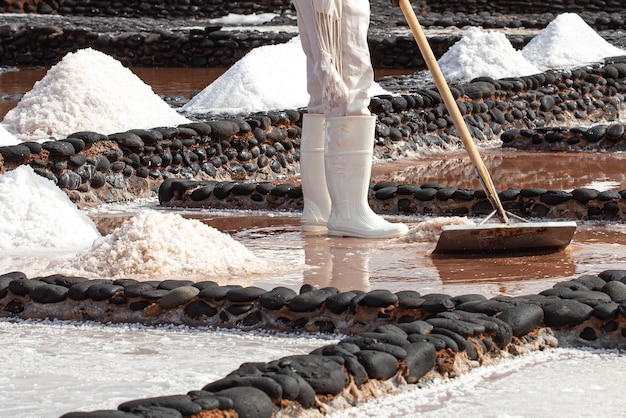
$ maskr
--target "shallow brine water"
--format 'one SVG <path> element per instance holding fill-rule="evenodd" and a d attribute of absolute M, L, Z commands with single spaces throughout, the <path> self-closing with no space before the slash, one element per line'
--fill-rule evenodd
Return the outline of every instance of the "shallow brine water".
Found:
<path fill-rule="evenodd" d="M 593 222 L 580 223 L 571 246 L 561 252 L 531 256 L 460 258 L 430 256 L 444 219 L 415 217 L 390 219 L 407 223 L 412 230 L 406 239 L 374 240 L 304 236 L 299 232 L 299 214 L 197 210 L 177 211 L 159 208 L 154 201 L 125 205 L 108 205 L 89 212 L 104 235 L 143 208 L 151 208 L 195 218 L 231 235 L 261 259 L 269 260 L 275 267 L 275 273 L 252 277 L 228 276 L 227 282 L 271 288 L 283 285 L 297 290 L 304 284 L 366 290 L 381 288 L 394 291 L 410 289 L 425 293 L 516 295 L 539 292 L 559 281 L 612 268 L 624 268 L 626 257 L 625 225 Z M 52 417 L 77 409 L 115 408 L 121 402 L 139 397 L 186 393 L 228 373 L 245 361 L 268 361 L 291 353 L 308 352 L 325 341 L 310 337 L 251 335 L 179 328 L 156 329 L 131 326 L 104 327 L 100 325 L 1 320 L 0 331 L 7 343 L 0 346 L 5 372 L 0 378 L 0 417 Z M 417 391 L 408 391 L 347 413 L 351 416 L 457 416 L 464 413 L 479 416 L 625 416 L 626 403 L 617 388 L 626 367 L 626 357 L 619 353 L 559 349 L 532 355 L 473 373 L 466 377 Z M 569 190 L 578 187 L 621 190 L 626 188 L 623 170 L 625 154 L 539 154 L 497 149 L 482 150 L 497 189 L 532 187 Z M 431 155 L 401 162 L 375 165 L 372 179 L 417 183 L 436 182 L 446 185 L 479 188 L 472 169 L 463 151 L 452 151 L 445 156 Z M 188 74 L 172 73 L 178 69 L 146 70 L 140 76 L 160 94 L 188 96 L 208 84 L 206 69 L 187 69 Z M 74 256 L 66 252 L 0 253 L 0 272 L 22 270 L 31 277 L 54 273 L 50 262 Z M 6 83 L 8 73 L 0 74 L 3 93 L 25 93 L 46 71 L 33 69 L 31 81 L 9 90 Z M 27 80 L 29 72 L 19 72 Z"/>

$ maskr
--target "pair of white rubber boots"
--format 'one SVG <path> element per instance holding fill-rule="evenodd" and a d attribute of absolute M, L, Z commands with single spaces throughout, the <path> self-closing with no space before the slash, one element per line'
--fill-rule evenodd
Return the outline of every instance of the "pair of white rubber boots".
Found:
<path fill-rule="evenodd" d="M 301 183 L 304 200 L 304 205 L 301 223 L 302 232 L 308 233 L 365 238 L 390 238 L 404 236 L 408 231 L 408 227 L 403 224 L 387 222 L 370 208 L 368 201 L 368 195 L 373 153 L 373 145 L 376 116 L 351 116 L 327 118 L 320 114 L 305 114 L 303 118 L 300 161 L 301 171 Z"/>

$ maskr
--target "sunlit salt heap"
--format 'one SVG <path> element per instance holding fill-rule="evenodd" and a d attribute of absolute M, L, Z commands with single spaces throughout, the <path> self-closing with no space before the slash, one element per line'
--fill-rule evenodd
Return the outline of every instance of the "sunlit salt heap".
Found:
<path fill-rule="evenodd" d="M 176 126 L 189 121 L 173 109 L 137 76 L 115 59 L 101 52 L 88 48 L 68 54 L 26 93 L 15 108 L 8 112 L 3 121 L 4 127 L 17 138 L 24 141 L 29 140 L 43 141 L 50 138 L 61 139 L 74 132 L 86 130 L 107 134 L 138 128 L 148 129 L 163 126 Z"/>
<path fill-rule="evenodd" d="M 18 140 L 1 125 L 0 126 L 0 146 L 6 146 L 19 144 L 21 141 Z"/>
<path fill-rule="evenodd" d="M 229 236 L 197 220 L 184 218 L 177 214 L 160 212 L 153 210 L 144 210 L 123 223 L 110 234 L 96 241 L 90 249 L 67 264 L 60 266 L 61 270 L 90 277 L 125 278 L 132 278 L 140 280 L 160 280 L 169 279 L 202 280 L 209 279 L 224 283 L 229 280 L 229 276 L 251 272 L 269 272 L 268 263 L 258 258 L 244 246 Z"/>
<path fill-rule="evenodd" d="M 605 40 L 579 16 L 573 13 L 566 13 L 558 16 L 522 49 L 523 56 L 544 71 L 548 69 L 569 68 L 594 62 L 602 62 L 606 57 L 626 55 L 626 51 L 612 45 Z"/>
<path fill-rule="evenodd" d="M 508 77 L 518 77 L 541 73 L 539 69 L 525 58 L 520 51 L 515 50 L 510 42 L 503 33 L 492 31 L 483 31 L 475 27 L 467 30 L 459 41 L 454 44 L 438 61 L 443 74 L 448 81 L 469 81 L 475 78 L 484 76 L 498 79 Z"/>
<path fill-rule="evenodd" d="M 221 76 L 195 96 L 179 110 L 183 112 L 193 113 L 244 114 L 265 111 L 301 108 L 307 106 L 309 99 L 307 88 L 306 58 L 298 36 L 286 43 L 263 46 L 253 49 L 231 67 Z M 377 82 L 373 84 L 369 92 L 371 96 L 389 93 L 380 87 Z"/>
<path fill-rule="evenodd" d="M 74 205 L 64 193 L 51 181 L 36 174 L 30 166 L 23 165 L 0 176 L 0 250 L 6 251 L 47 249 L 60 250 L 82 250 L 90 247 L 95 240 L 100 236 L 94 223 Z"/>

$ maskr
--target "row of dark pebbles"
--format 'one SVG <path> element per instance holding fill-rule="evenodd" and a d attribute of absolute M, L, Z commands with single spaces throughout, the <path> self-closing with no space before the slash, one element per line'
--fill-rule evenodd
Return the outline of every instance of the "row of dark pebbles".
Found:
<path fill-rule="evenodd" d="M 263 322 L 263 318 L 287 316 L 285 310 L 291 311 L 294 316 L 315 322 L 315 317 L 327 324 L 336 323 L 329 331 L 351 334 L 338 343 L 318 348 L 309 355 L 292 356 L 266 363 L 245 363 L 226 377 L 187 394 L 134 400 L 119 405 L 118 411 L 72 412 L 64 417 L 133 416 L 184 416 L 197 414 L 204 410 L 234 410 L 242 417 L 268 417 L 279 408 L 281 401 L 293 401 L 304 408 L 315 408 L 316 396 L 339 395 L 352 379 L 358 386 L 372 379 L 387 380 L 400 372 L 409 383 L 415 383 L 432 370 L 443 372 L 436 362 L 437 351 L 442 350 L 465 354 L 470 360 L 477 360 L 484 354 L 496 349 L 504 350 L 516 338 L 521 338 L 542 326 L 571 333 L 575 328 L 577 341 L 589 344 L 607 344 L 611 335 L 609 345 L 626 348 L 626 330 L 621 326 L 626 316 L 626 270 L 606 270 L 597 275 L 584 275 L 572 280 L 561 282 L 538 294 L 513 297 L 501 296 L 488 299 L 481 295 L 471 294 L 456 296 L 441 294 L 424 294 L 408 290 L 394 293 L 384 290 L 342 292 L 334 288 L 315 288 L 305 284 L 298 293 L 283 286 L 267 291 L 257 287 L 221 286 L 214 282 L 195 282 L 180 280 L 140 282 L 133 280 L 91 280 L 58 274 L 30 279 L 20 271 L 0 275 L 0 305 L 5 315 L 19 317 L 34 303 L 41 307 L 58 307 L 65 303 L 91 300 L 131 311 L 157 304 L 163 309 L 180 309 L 185 313 L 180 320 L 212 326 L 238 326 L 246 330 L 246 320 L 235 323 L 224 322 L 220 311 L 230 311 L 240 318 L 249 318 L 254 311 L 257 321 Z M 378 313 L 366 330 L 355 333 L 338 325 L 347 316 L 356 316 L 366 308 Z M 283 329 L 289 331 L 302 331 L 297 327 Z M 270 323 L 264 323 L 263 329 L 271 329 Z"/>

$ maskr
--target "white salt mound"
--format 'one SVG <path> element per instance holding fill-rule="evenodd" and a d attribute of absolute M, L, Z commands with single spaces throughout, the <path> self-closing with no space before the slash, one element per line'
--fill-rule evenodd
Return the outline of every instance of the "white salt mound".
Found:
<path fill-rule="evenodd" d="M 110 234 L 96 241 L 88 251 L 60 267 L 61 271 L 65 271 L 90 277 L 111 278 L 133 278 L 139 280 L 185 279 L 198 281 L 208 279 L 224 283 L 233 275 L 254 272 L 269 272 L 268 263 L 258 258 L 244 246 L 229 236 L 197 220 L 184 218 L 177 214 L 160 212 L 152 210 L 144 210 L 122 224 Z"/>
<path fill-rule="evenodd" d="M 2 124 L 0 124 L 0 146 L 6 146 L 15 145 L 21 143 L 21 142 L 10 133 L 6 130 Z"/>
<path fill-rule="evenodd" d="M 539 69 L 525 58 L 520 51 L 515 50 L 510 42 L 503 33 L 492 31 L 483 31 L 473 26 L 465 32 L 460 40 L 453 45 L 438 61 L 440 68 L 447 81 L 467 82 L 478 77 L 491 77 L 495 79 L 525 76 L 540 73 Z"/>
<path fill-rule="evenodd" d="M 86 130 L 109 134 L 136 128 L 148 129 L 163 126 L 175 126 L 189 121 L 173 109 L 137 76 L 115 59 L 101 52 L 88 48 L 68 54 L 47 72 L 20 101 L 16 107 L 8 112 L 3 121 L 4 127 L 18 139 L 40 141 L 52 139 L 62 139 L 74 132 Z"/>
<path fill-rule="evenodd" d="M 0 246 L 0 250 L 32 250 L 45 249 L 82 250 L 89 247 L 100 235 L 93 221 L 78 209 L 60 189 L 51 181 L 36 174 L 30 166 L 23 165 L 0 176 Z"/>
<path fill-rule="evenodd" d="M 244 114 L 257 112 L 307 107 L 309 100 L 309 95 L 307 90 L 306 59 L 299 37 L 295 37 L 287 43 L 263 46 L 253 49 L 238 61 L 216 80 L 205 88 L 182 107 L 179 111 L 190 113 Z M 374 82 L 369 92 L 370 96 L 390 94 Z"/>
<path fill-rule="evenodd" d="M 558 16 L 522 49 L 523 56 L 543 70 L 549 69 L 568 68 L 596 62 L 602 62 L 606 57 L 626 55 L 626 51 L 612 45 L 605 40 L 579 16 L 574 13 L 565 13 Z"/>

